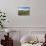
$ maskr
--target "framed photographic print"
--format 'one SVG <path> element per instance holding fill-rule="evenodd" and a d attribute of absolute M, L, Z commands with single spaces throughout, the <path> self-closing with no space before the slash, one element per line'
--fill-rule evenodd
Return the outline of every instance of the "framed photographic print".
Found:
<path fill-rule="evenodd" d="M 22 6 L 18 7 L 18 15 L 21 16 L 29 16 L 30 14 L 30 7 L 26 6 Z"/>

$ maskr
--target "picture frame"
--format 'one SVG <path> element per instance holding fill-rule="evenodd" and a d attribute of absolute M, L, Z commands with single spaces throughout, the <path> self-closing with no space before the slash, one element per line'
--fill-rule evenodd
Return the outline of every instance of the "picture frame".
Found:
<path fill-rule="evenodd" d="M 18 15 L 21 16 L 29 16 L 30 14 L 30 7 L 28 6 L 19 6 L 18 9 Z"/>

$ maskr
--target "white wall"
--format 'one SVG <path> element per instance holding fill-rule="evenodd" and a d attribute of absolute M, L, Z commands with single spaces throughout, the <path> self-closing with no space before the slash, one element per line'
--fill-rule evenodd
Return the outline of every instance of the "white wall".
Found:
<path fill-rule="evenodd" d="M 45 3 L 46 5 L 46 0 L 42 1 L 44 0 L 32 0 L 32 5 L 30 3 L 31 0 L 28 1 L 28 0 L 0 0 L 0 8 L 1 10 L 6 12 L 7 17 L 8 21 L 6 24 L 7 27 L 14 27 L 11 29 L 14 29 L 20 31 L 46 31 L 46 28 L 42 28 L 45 27 L 46 27 L 46 7 Z M 32 11 L 32 15 L 28 16 L 18 16 L 17 13 L 17 7 L 22 4 L 23 6 L 23 4 L 26 5 L 32 6 Z M 23 28 L 13 28 L 15 27 L 25 27 Z M 25 1 L 25 3 L 23 2 Z M 28 28 L 25 28 L 26 27 Z M 31 28 L 30 29 L 30 27 L 31 27 Z"/>
<path fill-rule="evenodd" d="M 7 18 L 8 16 L 8 19 L 9 23 L 8 21 L 7 26 L 12 27 L 17 27 L 15 26 L 19 27 L 17 26 L 22 27 L 24 26 L 25 27 L 46 27 L 46 7 L 45 3 L 46 5 L 46 0 L 42 1 L 44 0 L 32 0 L 32 5 L 30 4 L 31 2 L 31 0 L 0 0 L 0 9 L 6 12 Z M 17 13 L 17 7 L 20 5 L 24 5 L 22 4 L 32 6 L 32 15 L 28 16 L 18 16 Z"/>

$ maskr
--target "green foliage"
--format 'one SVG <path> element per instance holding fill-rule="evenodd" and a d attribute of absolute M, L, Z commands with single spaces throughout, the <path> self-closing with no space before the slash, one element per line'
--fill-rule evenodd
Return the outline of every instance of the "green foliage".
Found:
<path fill-rule="evenodd" d="M 30 14 L 30 13 L 29 9 L 28 11 L 20 10 L 18 11 L 18 15 L 22 16 L 26 16 Z"/>
<path fill-rule="evenodd" d="M 4 26 L 3 22 L 4 23 L 6 19 L 6 16 L 4 12 L 0 11 L 0 27 L 3 28 L 4 27 L 3 24 Z"/>

